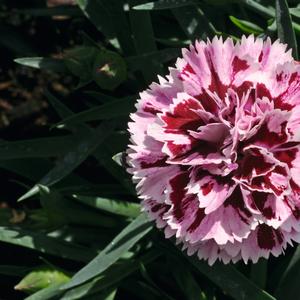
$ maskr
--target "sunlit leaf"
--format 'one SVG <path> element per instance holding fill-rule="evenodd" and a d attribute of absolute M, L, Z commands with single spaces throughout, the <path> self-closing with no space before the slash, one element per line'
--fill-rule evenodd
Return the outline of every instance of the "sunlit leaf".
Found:
<path fill-rule="evenodd" d="M 142 214 L 138 217 L 116 236 L 108 246 L 94 259 L 86 266 L 77 273 L 74 276 L 69 283 L 64 286 L 64 289 L 69 289 L 79 285 L 88 281 L 99 275 L 103 272 L 114 263 L 127 251 L 136 243 L 142 238 L 152 229 L 152 225 L 144 214 Z"/>
<path fill-rule="evenodd" d="M 130 217 L 137 217 L 139 214 L 141 209 L 139 204 L 134 203 L 126 201 L 116 200 L 99 197 L 90 197 L 86 196 L 74 195 L 74 198 L 83 203 L 95 208 L 109 212 L 115 214 Z"/>
<path fill-rule="evenodd" d="M 245 20 L 241 20 L 233 16 L 229 16 L 230 20 L 239 28 L 244 32 L 247 33 L 252 34 L 250 33 L 256 34 L 260 34 L 264 32 L 264 30 L 260 27 L 257 25 L 251 22 Z"/>
<path fill-rule="evenodd" d="M 49 58 L 43 57 L 25 57 L 23 58 L 18 58 L 14 60 L 16 63 L 29 67 L 38 69 L 42 69 L 49 70 L 55 72 L 60 72 L 64 73 L 68 71 L 62 59 Z"/>
<path fill-rule="evenodd" d="M 68 282 L 70 278 L 70 276 L 61 270 L 55 269 L 47 266 L 43 266 L 33 270 L 24 277 L 15 287 L 16 290 L 22 291 L 31 294 L 48 287 L 54 284 L 55 285 L 62 284 Z"/>
<path fill-rule="evenodd" d="M 146 265 L 154 260 L 161 255 L 161 252 L 156 249 L 150 251 L 139 258 L 120 262 L 113 265 L 107 270 L 103 272 L 100 276 L 98 276 L 94 279 L 87 282 L 81 285 L 72 288 L 66 292 L 61 300 L 73 300 L 82 299 L 84 296 L 96 294 L 105 289 L 115 285 L 139 269 L 141 263 Z"/>
<path fill-rule="evenodd" d="M 87 248 L 77 245 L 73 243 L 65 242 L 55 238 L 48 237 L 44 234 L 27 230 L 19 229 L 15 228 L 11 228 L 0 226 L 0 241 L 28 248 L 44 253 L 46 253 L 65 258 L 74 260 L 83 261 L 87 261 L 95 256 L 95 252 Z"/>

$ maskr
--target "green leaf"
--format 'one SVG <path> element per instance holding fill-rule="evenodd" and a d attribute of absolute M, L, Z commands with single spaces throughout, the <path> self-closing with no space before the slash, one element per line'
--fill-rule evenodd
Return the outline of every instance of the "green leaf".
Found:
<path fill-rule="evenodd" d="M 15 290 L 17 290 L 31 294 L 48 287 L 54 284 L 56 285 L 65 283 L 69 281 L 70 277 L 64 272 L 60 270 L 52 268 L 48 266 L 43 266 L 33 270 L 28 274 L 15 286 Z"/>
<path fill-rule="evenodd" d="M 48 70 L 55 72 L 60 72 L 64 73 L 67 72 L 67 68 L 66 68 L 63 60 L 61 59 L 50 58 L 40 57 L 25 57 L 23 58 L 18 58 L 14 60 L 17 63 L 21 65 L 38 69 L 44 69 L 50 71 Z"/>
<path fill-rule="evenodd" d="M 68 152 L 63 158 L 59 160 L 54 168 L 39 181 L 39 183 L 37 184 L 18 200 L 21 201 L 36 194 L 39 190 L 38 185 L 44 185 L 48 187 L 58 182 L 64 178 L 68 175 L 86 159 L 89 155 L 93 153 L 96 149 L 105 139 L 113 130 L 112 124 L 102 123 L 97 129 L 90 133 L 80 139 L 71 151 Z"/>
<path fill-rule="evenodd" d="M 67 118 L 74 115 L 74 112 L 72 111 L 47 90 L 46 89 L 45 94 L 45 95 L 50 103 L 56 111 L 59 116 L 63 119 L 63 118 Z M 71 124 L 71 126 L 65 126 L 69 129 L 75 133 L 81 135 L 89 134 L 91 129 L 90 128 L 90 127 L 85 124 Z"/>
<path fill-rule="evenodd" d="M 67 51 L 66 52 L 63 60 L 66 67 L 71 73 L 77 77 L 79 77 L 80 81 L 79 85 L 82 84 L 82 85 L 92 80 L 93 74 L 93 65 L 95 58 L 97 54 L 100 50 L 95 47 L 79 46 Z"/>
<path fill-rule="evenodd" d="M 139 258 L 118 262 L 113 265 L 99 276 L 92 280 L 88 282 L 81 285 L 75 287 L 67 291 L 64 295 L 61 300 L 73 300 L 82 299 L 82 297 L 89 295 L 97 294 L 103 290 L 116 285 L 130 275 L 140 269 L 140 264 L 146 265 L 154 260 L 161 255 L 161 251 L 154 249 L 145 254 Z"/>
<path fill-rule="evenodd" d="M 298 58 L 297 44 L 294 30 L 293 29 L 291 17 L 290 15 L 288 6 L 286 0 L 276 0 L 276 20 L 277 26 L 278 36 L 281 41 L 282 42 L 287 44 L 290 49 L 291 47 L 294 58 L 297 60 Z"/>
<path fill-rule="evenodd" d="M 282 275 L 279 283 L 275 291 L 275 295 L 278 300 L 290 300 L 297 299 L 299 295 L 300 289 L 298 281 L 298 279 L 300 275 L 300 247 L 298 246 L 290 261 L 288 265 L 285 269 Z"/>
<path fill-rule="evenodd" d="M 174 300 L 174 298 L 170 296 L 163 290 L 154 282 L 147 271 L 145 266 L 142 264 L 141 263 L 140 270 L 143 277 L 149 285 L 150 289 L 156 290 L 155 291 L 160 297 L 160 298 L 168 300 Z"/>
<path fill-rule="evenodd" d="M 212 266 L 208 266 L 207 262 L 201 261 L 195 256 L 189 256 L 185 255 L 188 261 L 201 273 L 208 278 L 228 294 L 237 300 L 242 300 L 240 299 L 249 300 L 257 299 L 262 300 L 277 300 L 272 296 L 265 291 L 256 286 L 256 285 L 247 279 L 243 274 L 236 270 L 233 266 L 229 265 L 225 265 L 221 263 L 217 262 Z"/>
<path fill-rule="evenodd" d="M 97 91 L 90 90 L 88 91 L 84 91 L 84 95 L 85 94 L 89 96 L 96 100 L 102 104 L 106 102 L 112 101 L 116 100 L 116 98 L 105 94 Z"/>
<path fill-rule="evenodd" d="M 108 90 L 112 90 L 119 86 L 126 79 L 127 75 L 126 66 L 125 62 L 121 56 L 114 52 L 106 50 L 101 50 L 103 51 L 99 51 L 94 60 L 93 71 L 93 78 L 98 85 L 103 89 Z"/>
<path fill-rule="evenodd" d="M 298 18 L 300 18 L 300 7 L 296 7 L 294 8 L 290 8 L 289 10 L 290 14 Z"/>
<path fill-rule="evenodd" d="M 260 34 L 264 32 L 264 31 L 262 28 L 255 24 L 251 22 L 244 20 L 239 19 L 234 17 L 235 16 L 229 16 L 230 20 L 240 29 L 244 32 L 246 33 L 253 34 Z"/>
<path fill-rule="evenodd" d="M 253 0 L 240 0 L 240 3 L 244 5 L 250 9 L 265 17 L 270 18 L 274 18 L 276 13 L 274 8 L 269 6 L 267 7 Z M 292 22 L 292 25 L 294 29 L 297 34 L 300 34 L 300 25 L 294 22 Z"/>
<path fill-rule="evenodd" d="M 179 24 L 188 37 L 192 40 L 197 39 L 205 39 L 209 37 L 211 38 L 218 33 L 213 24 L 209 21 L 204 13 L 200 7 L 194 5 L 178 8 L 172 9 L 172 12 L 177 20 Z"/>
<path fill-rule="evenodd" d="M 158 0 L 160 1 L 153 2 L 149 2 L 144 4 L 138 5 L 133 7 L 133 9 L 138 10 L 161 10 L 168 9 L 177 8 L 193 4 L 195 4 L 199 1 L 195 0 Z"/>
<path fill-rule="evenodd" d="M 118 260 L 119 258 L 142 238 L 152 229 L 152 225 L 149 221 L 145 214 L 142 214 L 138 217 L 117 235 L 107 247 L 94 259 L 86 266 L 77 273 L 74 276 L 69 283 L 68 283 L 62 288 L 69 289 L 84 283 L 90 280 L 99 275 Z"/>
<path fill-rule="evenodd" d="M 24 299 L 25 300 L 47 300 L 52 299 L 57 296 L 63 293 L 62 292 L 59 288 L 64 284 L 54 284 L 50 286 L 35 293 Z"/>
<path fill-rule="evenodd" d="M 40 200 L 43 207 L 47 214 L 49 221 L 49 223 L 55 226 L 63 225 L 67 223 L 78 224 L 82 224 L 88 226 L 100 226 L 105 228 L 109 228 L 113 227 L 117 224 L 116 220 L 109 217 L 105 216 L 94 210 L 92 210 L 77 202 L 64 197 L 58 192 L 52 189 L 51 190 L 44 186 L 39 185 L 40 194 L 41 194 Z"/>
<path fill-rule="evenodd" d="M 206 300 L 206 298 L 203 292 L 195 279 L 193 275 L 185 265 L 180 262 L 182 261 L 176 260 L 175 259 L 171 261 L 172 265 L 171 266 L 172 269 L 171 274 L 174 276 L 179 287 L 186 296 L 186 299 L 193 300 Z"/>
<path fill-rule="evenodd" d="M 100 197 L 92 197 L 77 195 L 73 195 L 73 197 L 82 203 L 86 204 L 92 207 L 102 210 L 115 214 L 128 217 L 137 217 L 139 214 L 141 210 L 140 205 L 135 203 L 125 201 L 109 199 Z"/>
<path fill-rule="evenodd" d="M 69 124 L 73 124 L 86 122 L 100 120 L 109 120 L 114 118 L 118 118 L 122 116 L 127 116 L 131 112 L 132 112 L 134 108 L 134 104 L 133 97 L 125 97 L 127 98 L 118 99 L 102 105 L 101 106 L 92 108 L 73 115 L 67 118 L 60 122 L 55 126 L 59 127 L 63 127 Z"/>
<path fill-rule="evenodd" d="M 47 98 L 49 102 L 56 111 L 57 113 L 61 118 L 65 118 L 71 116 L 69 115 L 73 115 L 73 112 L 65 105 L 60 101 L 51 93 L 47 90 L 45 90 L 45 95 Z"/>
<path fill-rule="evenodd" d="M 95 256 L 95 252 L 91 250 L 82 246 L 77 245 L 73 243 L 62 241 L 55 238 L 48 237 L 43 233 L 36 232 L 15 228 L 0 226 L 0 241 L 28 248 L 44 253 L 50 254 L 61 257 L 77 261 L 87 261 Z"/>
<path fill-rule="evenodd" d="M 117 289 L 112 290 L 114 291 L 109 291 L 109 292 L 104 294 L 102 298 L 103 299 L 98 298 L 98 295 L 97 298 L 94 299 L 97 300 L 95 299 L 103 300 L 101 299 L 106 300 L 114 300 L 116 295 Z"/>
<path fill-rule="evenodd" d="M 102 1 L 77 0 L 76 1 L 77 3 L 80 8 L 89 20 L 94 24 L 97 29 L 109 38 L 115 38 L 115 36 L 114 27 L 112 26 L 110 16 L 107 10 L 107 8 Z"/>
<path fill-rule="evenodd" d="M 157 51 L 156 43 L 153 30 L 151 18 L 149 12 L 143 11 L 136 11 L 131 8 L 129 12 L 129 17 L 136 51 L 138 55 Z M 158 73 L 159 75 L 162 71 L 161 65 L 158 61 L 152 60 L 143 65 L 141 71 L 146 82 L 149 83 L 154 80 L 154 79 Z M 130 0 L 131 6 L 138 2 L 135 0 Z"/>
<path fill-rule="evenodd" d="M 180 49 L 172 48 L 168 49 L 165 49 L 149 53 L 145 53 L 140 55 L 126 58 L 127 66 L 128 64 L 128 69 L 133 72 L 137 70 L 141 70 L 150 63 L 158 62 L 160 63 L 164 63 L 176 58 L 180 55 Z"/>
<path fill-rule="evenodd" d="M 120 45 L 122 50 L 126 53 L 130 54 L 134 53 L 131 35 L 129 34 L 131 33 L 129 27 L 123 7 L 122 1 L 116 0 L 99 0 L 95 1 L 91 0 L 75 0 L 84 13 L 100 32 L 101 32 L 110 40 L 117 40 Z"/>
<path fill-rule="evenodd" d="M 52 137 L 34 139 L 22 140 L 10 142 L 0 142 L 0 160 L 5 160 L 23 158 L 36 157 L 34 158 L 43 157 L 48 157 L 59 156 L 64 154 L 74 148 L 79 141 L 72 135 L 66 135 L 68 136 Z"/>
<path fill-rule="evenodd" d="M 275 11 L 274 7 L 269 6 L 265 6 L 253 0 L 240 0 L 240 3 L 245 5 L 246 6 L 250 9 L 260 14 L 265 17 L 275 17 Z"/>

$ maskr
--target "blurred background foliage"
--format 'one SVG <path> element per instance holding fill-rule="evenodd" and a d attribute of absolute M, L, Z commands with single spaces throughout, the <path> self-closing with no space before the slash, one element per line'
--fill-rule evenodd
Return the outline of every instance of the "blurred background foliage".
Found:
<path fill-rule="evenodd" d="M 245 33 L 265 38 L 269 35 L 274 41 L 278 37 L 292 48 L 294 57 L 298 56 L 297 44 L 300 38 L 300 1 L 270 0 L 161 0 L 154 2 L 138 0 L 26 0 L 0 0 L 0 180 L 0 274 L 1 278 L 0 299 L 26 299 L 30 300 L 63 299 L 117 299 L 220 300 L 227 299 L 264 300 L 279 299 L 290 300 L 299 298 L 300 248 L 289 248 L 281 258 L 260 261 L 255 265 L 240 263 L 226 266 L 217 263 L 211 268 L 207 263 L 181 253 L 172 242 L 164 240 L 162 233 L 155 229 L 140 212 L 140 206 L 130 179 L 124 168 L 124 151 L 128 142 L 127 125 L 129 113 L 133 111 L 138 94 L 160 75 L 164 76 L 180 54 L 180 49 L 197 39 L 211 38 L 216 35 L 232 38 L 237 41 Z"/>

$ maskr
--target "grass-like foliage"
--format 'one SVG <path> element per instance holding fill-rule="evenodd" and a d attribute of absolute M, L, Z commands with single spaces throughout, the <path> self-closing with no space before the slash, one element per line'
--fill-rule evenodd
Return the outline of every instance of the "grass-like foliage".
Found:
<path fill-rule="evenodd" d="M 33 124 L 33 116 L 20 123 L 12 117 L 3 133 L 0 144 L 1 193 L 0 223 L 1 258 L 0 275 L 5 288 L 0 290 L 0 299 L 50 300 L 55 299 L 73 300 L 82 299 L 111 300 L 115 299 L 222 300 L 230 299 L 243 300 L 293 300 L 299 298 L 300 248 L 289 248 L 286 254 L 275 259 L 261 260 L 255 265 L 241 263 L 225 265 L 217 263 L 212 266 L 180 251 L 171 240 L 166 240 L 140 210 L 140 204 L 130 177 L 124 169 L 124 155 L 128 142 L 127 123 L 139 93 L 160 75 L 164 76 L 180 53 L 180 49 L 197 39 L 207 39 L 216 35 L 239 40 L 243 34 L 252 34 L 263 38 L 270 36 L 272 40 L 280 39 L 293 49 L 293 57 L 298 57 L 297 43 L 300 39 L 300 6 L 296 0 L 161 0 L 150 2 L 139 0 L 77 0 L 71 5 L 47 6 L 45 1 L 16 1 L 2 0 L 0 4 L 3 21 L 0 27 L 0 43 L 3 49 L 2 60 L 12 69 L 30 73 L 32 91 L 38 84 L 44 108 L 35 112 L 46 119 L 42 126 Z M 27 102 L 35 101 L 33 92 Z"/>

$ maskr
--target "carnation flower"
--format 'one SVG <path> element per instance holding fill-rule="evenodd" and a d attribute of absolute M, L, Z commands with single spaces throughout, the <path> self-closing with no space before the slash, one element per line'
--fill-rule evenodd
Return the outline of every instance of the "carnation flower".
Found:
<path fill-rule="evenodd" d="M 270 254 L 277 256 L 283 252 L 289 243 L 300 242 L 300 66 L 291 56 L 291 51 L 286 51 L 286 45 L 249 36 L 234 44 L 232 39 L 215 38 L 211 41 L 197 41 L 187 49 L 183 49 L 182 54 L 166 78 L 159 77 L 159 84 L 154 83 L 145 91 L 141 93 L 129 126 L 131 141 L 128 152 L 128 163 L 144 210 L 159 228 L 163 228 L 166 237 L 175 236 L 178 243 L 182 243 L 189 256 L 196 253 L 200 259 L 206 259 L 210 265 L 218 259 L 226 263 L 240 260 L 257 262 L 260 257 L 268 258 Z"/>

